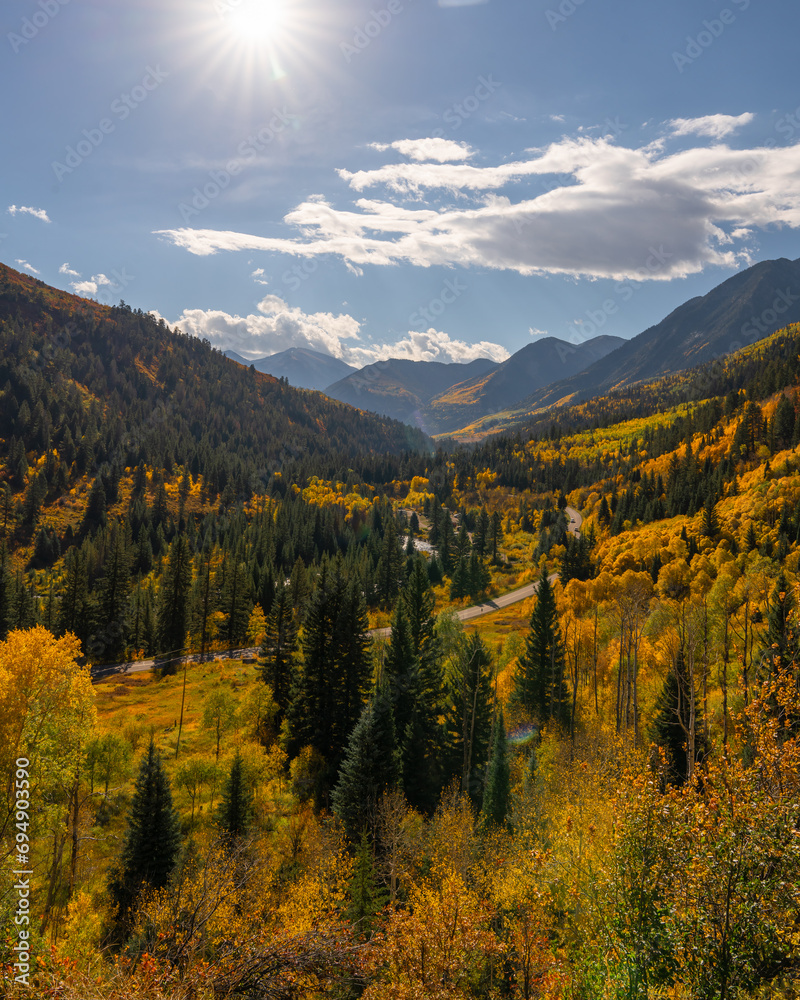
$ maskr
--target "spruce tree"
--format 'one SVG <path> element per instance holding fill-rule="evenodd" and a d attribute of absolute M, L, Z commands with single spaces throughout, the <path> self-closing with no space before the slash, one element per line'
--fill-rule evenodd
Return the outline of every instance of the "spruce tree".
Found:
<path fill-rule="evenodd" d="M 510 804 L 510 772 L 506 733 L 501 707 L 495 725 L 491 753 L 488 764 L 486 785 L 483 798 L 482 813 L 485 823 L 497 826 L 505 826 Z"/>
<path fill-rule="evenodd" d="M 280 722 L 288 707 L 293 686 L 295 670 L 295 661 L 298 645 L 297 632 L 290 588 L 282 587 L 276 595 L 267 619 L 266 632 L 261 649 L 263 681 L 271 686 L 274 698 L 280 709 Z"/>
<path fill-rule="evenodd" d="M 439 722 L 444 694 L 441 644 L 435 630 L 434 596 L 429 583 L 425 559 L 417 557 L 403 595 L 403 603 L 408 621 L 412 651 L 416 662 L 415 705 L 410 730 L 403 733 L 403 788 L 408 802 L 415 808 L 427 813 L 433 812 L 443 784 Z"/>
<path fill-rule="evenodd" d="M 355 928 L 358 935 L 363 938 L 368 937 L 373 925 L 375 917 L 387 902 L 389 893 L 376 881 L 373 851 L 367 831 L 363 829 L 356 853 L 352 879 L 349 888 L 350 902 L 347 909 L 347 917 Z"/>
<path fill-rule="evenodd" d="M 690 691 L 690 679 L 683 652 L 679 650 L 673 669 L 669 670 L 655 704 L 653 717 L 648 733 L 650 740 L 665 750 L 667 766 L 667 780 L 670 784 L 683 785 L 689 775 L 689 738 L 692 714 L 690 698 L 694 698 L 694 728 L 695 762 L 705 756 L 706 748 L 700 715 L 695 693 Z"/>
<path fill-rule="evenodd" d="M 347 838 L 354 843 L 365 830 L 374 831 L 378 801 L 381 795 L 397 785 L 400 775 L 396 735 L 391 700 L 387 686 L 383 685 L 364 709 L 350 736 L 338 779 L 331 796 L 334 813 L 342 821 Z"/>
<path fill-rule="evenodd" d="M 564 725 L 569 721 L 569 698 L 564 677 L 565 669 L 565 653 L 560 631 L 554 592 L 547 576 L 543 574 L 538 588 L 536 604 L 531 617 L 530 630 L 526 638 L 525 652 L 520 658 L 518 671 L 515 682 L 514 696 L 524 707 L 541 721 L 550 718 Z"/>
<path fill-rule="evenodd" d="M 224 788 L 222 802 L 219 809 L 218 822 L 224 837 L 230 840 L 240 838 L 248 832 L 252 822 L 254 811 L 253 794 L 244 774 L 241 755 L 238 751 L 235 756 Z"/>
<path fill-rule="evenodd" d="M 371 669 L 368 623 L 363 596 L 358 580 L 348 582 L 344 575 L 342 560 L 337 556 L 332 569 L 324 563 L 306 615 L 303 640 L 304 664 L 298 675 L 288 714 L 294 752 L 309 744 L 324 758 L 328 766 L 320 791 L 324 794 L 337 774 L 348 739 L 362 712 L 364 694 Z"/>
<path fill-rule="evenodd" d="M 159 595 L 156 630 L 158 650 L 164 653 L 180 651 L 184 648 L 188 621 L 188 600 L 191 582 L 192 566 L 187 540 L 184 535 L 179 535 L 173 543 L 170 552 L 167 568 L 162 579 Z"/>
<path fill-rule="evenodd" d="M 162 888 L 166 885 L 174 868 L 180 848 L 180 823 L 173 806 L 169 781 L 152 739 L 141 763 L 135 785 L 128 821 L 128 827 L 119 865 L 112 877 L 111 890 L 118 907 L 118 920 L 123 925 L 127 924 L 130 912 L 140 891 L 145 887 Z"/>
<path fill-rule="evenodd" d="M 462 791 L 468 792 L 476 805 L 480 805 L 491 737 L 491 725 L 493 694 L 493 674 L 491 657 L 477 632 L 473 632 L 463 641 L 453 663 L 449 678 L 444 718 L 444 757 L 448 776 L 457 777 Z"/>

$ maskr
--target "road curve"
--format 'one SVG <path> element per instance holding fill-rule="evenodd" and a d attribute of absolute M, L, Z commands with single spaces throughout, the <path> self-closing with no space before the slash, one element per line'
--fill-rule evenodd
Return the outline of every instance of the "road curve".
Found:
<path fill-rule="evenodd" d="M 534 595 L 538 586 L 538 581 L 534 581 L 514 590 L 476 605 L 457 611 L 456 616 L 462 622 L 470 621 L 527 599 Z M 95 682 L 115 674 L 127 674 L 152 670 L 166 662 L 189 663 L 200 661 L 200 657 L 195 654 L 170 661 L 159 661 L 152 659 L 123 663 L 105 667 L 99 667 L 92 670 L 92 681 Z M 259 649 L 252 648 L 234 649 L 206 654 L 204 661 L 244 656 L 257 657 Z M 567 506 L 564 511 L 568 519 L 567 531 L 576 537 L 580 537 L 580 530 L 583 520 L 581 514 L 574 508 Z M 377 638 L 387 638 L 391 631 L 390 627 L 370 630 L 370 635 Z M 548 577 L 552 583 L 560 576 L 557 572 Z"/>

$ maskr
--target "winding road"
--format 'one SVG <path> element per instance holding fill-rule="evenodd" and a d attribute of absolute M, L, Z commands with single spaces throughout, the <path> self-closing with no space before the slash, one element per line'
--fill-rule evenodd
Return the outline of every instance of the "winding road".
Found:
<path fill-rule="evenodd" d="M 534 581 L 514 590 L 476 605 L 460 610 L 456 613 L 459 620 L 463 622 L 470 621 L 527 599 L 535 594 L 539 581 Z M 166 661 L 152 659 L 134 661 L 92 669 L 92 681 L 96 682 L 116 674 L 124 675 L 152 670 L 171 662 L 200 662 L 199 655 L 194 654 Z M 249 648 L 233 649 L 206 654 L 203 661 L 236 657 L 258 657 L 259 648 Z M 567 531 L 575 537 L 579 537 L 582 523 L 582 515 L 574 508 L 567 506 L 565 512 L 569 520 Z M 390 627 L 370 631 L 372 637 L 388 637 L 391 631 Z M 549 578 L 552 582 L 559 577 L 559 573 L 552 573 Z"/>

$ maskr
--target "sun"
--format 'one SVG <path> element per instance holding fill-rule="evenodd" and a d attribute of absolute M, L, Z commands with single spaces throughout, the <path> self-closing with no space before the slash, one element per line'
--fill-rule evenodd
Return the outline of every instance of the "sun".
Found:
<path fill-rule="evenodd" d="M 241 42 L 257 46 L 268 44 L 274 44 L 286 25 L 286 4 L 281 0 L 227 0 L 224 21 L 232 36 Z"/>

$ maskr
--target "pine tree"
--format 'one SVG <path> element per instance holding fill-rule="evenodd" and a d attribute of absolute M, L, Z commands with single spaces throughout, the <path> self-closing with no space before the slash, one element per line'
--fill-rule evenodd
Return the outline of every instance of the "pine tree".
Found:
<path fill-rule="evenodd" d="M 262 660 L 262 675 L 264 682 L 271 686 L 274 698 L 279 707 L 281 720 L 288 707 L 293 686 L 295 671 L 295 660 L 298 646 L 297 629 L 295 621 L 290 588 L 282 587 L 276 595 L 266 622 L 266 632 L 260 653 Z"/>
<path fill-rule="evenodd" d="M 145 887 L 162 888 L 166 885 L 174 868 L 180 847 L 180 823 L 173 806 L 169 781 L 152 739 L 141 763 L 134 790 L 123 849 L 119 865 L 113 875 L 110 887 L 118 909 L 118 921 L 124 928 L 129 922 L 130 912 L 140 891 Z"/>
<path fill-rule="evenodd" d="M 230 840 L 243 837 L 248 831 L 252 823 L 254 812 L 253 794 L 244 774 L 241 755 L 238 751 L 235 756 L 224 788 L 222 802 L 219 809 L 218 822 L 224 837 Z"/>
<path fill-rule="evenodd" d="M 350 737 L 337 782 L 331 797 L 334 812 L 343 824 L 346 835 L 351 842 L 356 841 L 364 830 L 374 831 L 378 801 L 381 795 L 397 785 L 400 775 L 397 745 L 391 699 L 387 687 L 383 685 L 363 711 Z"/>
<path fill-rule="evenodd" d="M 532 615 L 524 654 L 520 657 L 514 692 L 515 698 L 541 721 L 551 718 L 565 726 L 569 719 L 569 700 L 565 679 L 565 652 L 561 636 L 554 593 L 547 575 L 543 574 L 538 588 L 537 599 Z"/>
<path fill-rule="evenodd" d="M 486 823 L 497 826 L 505 826 L 510 804 L 510 769 L 509 765 L 506 732 L 501 707 L 495 725 L 491 753 L 488 764 L 486 786 L 483 799 L 482 814 Z"/>
<path fill-rule="evenodd" d="M 162 580 L 159 595 L 156 631 L 158 650 L 164 653 L 182 651 L 185 645 L 188 620 L 188 600 L 191 582 L 192 566 L 187 540 L 184 535 L 178 535 L 170 550 L 168 565 Z"/>

